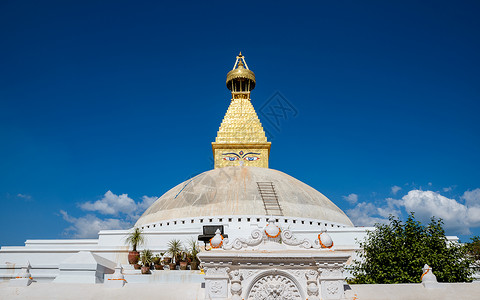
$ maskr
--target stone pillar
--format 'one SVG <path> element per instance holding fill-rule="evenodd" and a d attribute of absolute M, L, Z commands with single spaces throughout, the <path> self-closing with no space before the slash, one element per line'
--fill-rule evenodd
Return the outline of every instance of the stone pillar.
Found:
<path fill-rule="evenodd" d="M 344 298 L 344 286 L 343 269 L 343 265 L 337 263 L 331 264 L 325 263 L 319 266 L 320 277 L 319 279 L 321 287 L 321 295 L 322 299 L 329 300 L 339 300 Z"/>
<path fill-rule="evenodd" d="M 311 300 L 320 300 L 319 296 L 318 298 L 319 291 L 317 277 L 318 279 L 318 272 L 314 270 L 310 270 L 306 271 L 305 276 L 307 280 L 307 291 L 308 299 Z"/>
<path fill-rule="evenodd" d="M 227 267 L 205 267 L 205 299 L 227 299 L 228 295 L 228 282 L 229 278 L 228 271 L 231 269 Z"/>
<path fill-rule="evenodd" d="M 230 300 L 242 300 L 241 293 L 242 295 L 242 287 L 241 283 L 243 279 L 241 272 L 238 270 L 234 270 L 230 272 L 230 278 L 231 288 L 230 286 L 232 296 Z"/>

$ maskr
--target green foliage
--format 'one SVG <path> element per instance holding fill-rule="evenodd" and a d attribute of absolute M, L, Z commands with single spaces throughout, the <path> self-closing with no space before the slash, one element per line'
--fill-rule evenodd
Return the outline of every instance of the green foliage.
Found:
<path fill-rule="evenodd" d="M 188 250 L 192 260 L 193 261 L 199 262 L 199 258 L 198 260 L 197 255 L 200 251 L 200 248 L 198 244 L 198 241 L 194 238 L 192 238 L 192 239 L 188 241 Z"/>
<path fill-rule="evenodd" d="M 475 235 L 472 239 L 471 237 L 471 242 L 466 244 L 467 251 L 468 255 L 473 261 L 473 267 L 479 270 L 480 266 L 480 237 L 476 236 Z"/>
<path fill-rule="evenodd" d="M 183 246 L 180 240 L 172 239 L 174 240 L 169 241 L 168 244 L 167 253 L 169 253 L 172 255 L 172 259 L 176 262 L 180 261 L 180 256 L 183 251 Z"/>
<path fill-rule="evenodd" d="M 126 238 L 126 243 L 132 246 L 133 250 L 133 251 L 137 251 L 137 246 L 138 246 L 142 245 L 145 241 L 145 239 L 143 233 L 140 229 L 141 228 L 133 228 L 135 229 L 131 232 L 129 234 Z"/>
<path fill-rule="evenodd" d="M 439 219 L 432 218 L 428 225 L 424 226 L 414 218 L 414 214 L 410 213 L 405 223 L 390 215 L 389 224 L 375 224 L 376 230 L 367 233 L 366 239 L 360 245 L 363 251 L 359 253 L 359 259 L 355 260 L 350 269 L 355 279 L 349 280 L 350 283 L 363 284 L 417 283 L 421 282 L 422 268 L 425 264 L 431 266 L 439 282 L 458 282 L 471 281 L 471 260 L 467 254 L 466 247 L 455 243 L 448 244 L 443 227 L 443 222 Z"/>
<path fill-rule="evenodd" d="M 153 258 L 154 258 L 153 254 L 150 250 L 146 249 L 141 252 L 141 254 L 140 259 L 142 263 L 142 265 L 146 266 L 150 266 L 153 262 Z"/>

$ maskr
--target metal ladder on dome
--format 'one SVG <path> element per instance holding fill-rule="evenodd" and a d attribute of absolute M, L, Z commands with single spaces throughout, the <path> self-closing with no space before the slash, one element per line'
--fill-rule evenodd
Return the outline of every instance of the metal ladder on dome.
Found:
<path fill-rule="evenodd" d="M 258 189 L 261 197 L 263 201 L 265 209 L 267 215 L 272 215 L 283 216 L 283 212 L 278 201 L 278 196 L 277 196 L 273 182 L 257 182 Z"/>

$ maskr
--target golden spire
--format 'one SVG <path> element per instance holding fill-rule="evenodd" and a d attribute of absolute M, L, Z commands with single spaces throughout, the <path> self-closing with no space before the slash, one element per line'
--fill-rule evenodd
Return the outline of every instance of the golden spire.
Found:
<path fill-rule="evenodd" d="M 249 70 L 244 57 L 240 52 L 236 59 L 234 67 L 227 75 L 227 79 L 226 83 L 232 94 L 232 100 L 218 131 L 216 139 L 212 144 L 215 164 L 215 168 L 229 166 L 244 165 L 262 167 L 268 167 L 268 160 L 271 143 L 267 141 L 263 127 L 251 103 L 250 94 L 254 88 L 256 83 L 254 73 Z"/>

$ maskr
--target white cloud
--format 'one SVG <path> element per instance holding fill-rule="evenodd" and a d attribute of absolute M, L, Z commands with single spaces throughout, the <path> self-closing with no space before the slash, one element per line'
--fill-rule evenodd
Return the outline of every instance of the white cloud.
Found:
<path fill-rule="evenodd" d="M 117 195 L 108 190 L 102 198 L 94 202 L 88 202 L 80 203 L 79 206 L 82 210 L 94 212 L 105 215 L 121 216 L 121 218 L 101 218 L 92 214 L 88 214 L 84 216 L 76 218 L 69 215 L 64 211 L 60 211 L 63 219 L 72 224 L 65 230 L 65 234 L 79 238 L 92 237 L 96 237 L 100 230 L 109 229 L 125 229 L 130 227 L 134 221 L 138 219 L 142 213 L 156 201 L 158 197 L 143 196 L 139 202 L 136 202 L 126 194 Z"/>
<path fill-rule="evenodd" d="M 129 214 L 137 210 L 137 205 L 134 200 L 129 197 L 128 198 L 128 194 L 124 194 L 118 195 L 114 194 L 109 190 L 104 194 L 103 198 L 94 202 L 86 202 L 79 205 L 83 210 L 92 211 L 96 211 L 103 214 L 117 215 L 120 213 L 124 213 Z"/>
<path fill-rule="evenodd" d="M 465 200 L 467 206 L 480 206 L 480 188 L 477 188 L 477 189 L 470 191 L 465 191 L 461 198 Z"/>
<path fill-rule="evenodd" d="M 16 195 L 18 198 L 21 198 L 25 200 L 31 200 L 32 198 L 31 196 L 27 194 L 22 194 L 20 193 Z"/>
<path fill-rule="evenodd" d="M 150 207 L 158 198 L 159 197 L 155 197 L 143 196 L 142 199 L 142 201 L 137 204 L 138 210 L 143 213 L 143 211 Z"/>
<path fill-rule="evenodd" d="M 66 211 L 61 210 L 60 213 L 65 221 L 73 225 L 65 229 L 65 234 L 71 235 L 76 238 L 97 238 L 99 230 L 116 229 L 125 229 L 129 228 L 131 224 L 122 220 L 109 218 L 110 219 L 101 219 L 93 215 L 87 215 L 83 217 L 76 218 L 69 215 Z"/>
<path fill-rule="evenodd" d="M 353 193 L 347 196 L 343 196 L 343 198 L 349 202 L 351 204 L 355 204 L 358 200 L 358 195 Z"/>
<path fill-rule="evenodd" d="M 401 217 L 403 212 L 409 213 L 414 211 L 416 219 L 425 224 L 430 222 L 431 217 L 441 218 L 444 224 L 447 234 L 471 234 L 470 228 L 480 227 L 480 188 L 464 192 L 459 200 L 453 199 L 443 196 L 438 192 L 415 189 L 410 191 L 400 199 L 387 198 L 381 203 L 372 203 L 364 202 L 356 203 L 354 208 L 346 210 L 347 214 L 356 226 L 372 226 L 376 223 L 388 223 L 388 217 L 391 215 Z M 355 200 L 352 204 L 356 202 L 359 198 L 351 196 L 350 200 Z M 396 193 L 400 189 L 394 189 L 395 185 L 392 189 L 392 193 Z M 449 191 L 456 187 L 455 186 L 443 189 Z M 343 197 L 347 200 L 350 196 L 355 194 Z"/>
<path fill-rule="evenodd" d="M 396 185 L 395 185 L 391 187 L 391 191 L 393 195 L 394 194 L 395 195 L 396 193 L 402 189 L 402 188 Z"/>
<path fill-rule="evenodd" d="M 425 223 L 429 222 L 430 218 L 434 216 L 443 220 L 445 229 L 450 230 L 458 234 L 470 234 L 470 227 L 476 227 L 480 226 L 480 188 L 470 192 L 465 192 L 463 197 L 466 201 L 465 205 L 453 199 L 448 198 L 432 191 L 412 190 L 402 198 L 405 209 L 408 212 L 414 211 L 417 219 Z"/>
<path fill-rule="evenodd" d="M 361 202 L 356 205 L 355 208 L 346 210 L 346 213 L 354 224 L 354 225 L 359 226 L 372 226 L 376 223 L 386 223 L 389 221 L 383 217 L 378 215 L 378 209 L 373 203 Z"/>
<path fill-rule="evenodd" d="M 430 182 L 428 182 L 428 186 L 432 186 L 432 183 Z"/>
<path fill-rule="evenodd" d="M 451 187 L 448 187 L 441 189 L 445 192 L 449 192 L 453 190 L 453 188 Z"/>

